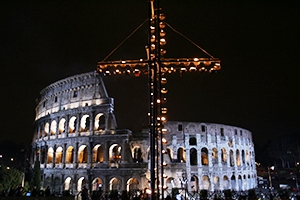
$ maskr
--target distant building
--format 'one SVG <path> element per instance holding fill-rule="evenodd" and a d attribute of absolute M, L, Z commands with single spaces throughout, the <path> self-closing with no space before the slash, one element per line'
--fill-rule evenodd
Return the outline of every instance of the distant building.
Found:
<path fill-rule="evenodd" d="M 36 108 L 35 128 L 32 146 L 33 150 L 32 161 L 39 160 L 41 164 L 42 180 L 42 187 L 50 186 L 53 192 L 62 193 L 65 189 L 77 194 L 85 184 L 90 190 L 96 190 L 100 188 L 105 191 L 114 190 L 120 190 L 134 191 L 149 188 L 149 135 L 147 130 L 136 133 L 126 129 L 117 129 L 114 113 L 114 100 L 109 97 L 101 77 L 92 72 L 77 75 L 55 82 L 41 91 L 41 95 Z M 195 122 L 177 122 L 171 121 L 164 124 L 167 131 L 166 138 L 168 139 L 167 150 L 164 159 L 168 165 L 165 169 L 166 178 L 164 185 L 168 186 L 169 193 L 174 188 L 185 188 L 190 192 L 198 192 L 204 188 L 211 191 L 228 189 L 239 190 L 247 190 L 257 186 L 254 148 L 251 132 L 242 128 L 218 124 Z"/>

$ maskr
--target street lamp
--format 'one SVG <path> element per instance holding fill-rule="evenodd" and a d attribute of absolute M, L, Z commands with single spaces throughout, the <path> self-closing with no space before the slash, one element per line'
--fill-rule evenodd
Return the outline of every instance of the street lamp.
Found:
<path fill-rule="evenodd" d="M 275 167 L 273 166 L 269 167 L 268 168 L 268 173 L 269 183 L 269 187 L 270 195 L 272 195 L 273 187 L 272 183 L 272 179 L 271 175 L 270 170 L 274 170 Z"/>

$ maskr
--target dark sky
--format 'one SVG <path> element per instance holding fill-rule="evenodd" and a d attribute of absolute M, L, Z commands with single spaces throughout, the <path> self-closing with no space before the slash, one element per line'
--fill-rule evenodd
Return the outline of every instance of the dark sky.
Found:
<path fill-rule="evenodd" d="M 238 126 L 252 131 L 254 143 L 265 144 L 270 138 L 286 134 L 299 133 L 300 100 L 299 95 L 300 49 L 300 1 L 209 1 L 193 0 L 171 1 L 161 0 L 161 6 L 166 17 L 166 22 L 214 56 L 222 59 L 222 70 L 216 74 L 185 74 L 182 78 L 175 74 L 168 77 L 168 120 L 174 120 L 219 123 Z M 75 1 L 11 1 L 1 0 L 0 5 L 0 30 L 1 100 L 0 141 L 13 140 L 19 143 L 31 143 L 36 101 L 42 88 L 56 81 L 76 74 L 92 71 L 96 68 L 97 62 L 102 60 L 148 17 L 148 0 Z M 147 123 L 147 77 L 136 78 L 135 77 L 105 77 L 104 79 L 109 95 L 115 99 L 115 113 L 119 127 L 137 130 Z M 145 47 L 147 40 L 147 22 L 107 60 L 146 58 Z M 166 28 L 167 36 L 166 57 L 190 57 L 205 56 L 202 52 L 170 29 Z"/>

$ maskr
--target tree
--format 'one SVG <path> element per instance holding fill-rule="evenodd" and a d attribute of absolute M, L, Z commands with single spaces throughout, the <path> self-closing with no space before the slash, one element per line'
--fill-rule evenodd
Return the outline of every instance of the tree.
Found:
<path fill-rule="evenodd" d="M 12 187 L 15 187 L 21 184 L 22 182 L 23 175 L 22 172 L 14 168 L 9 168 L 3 165 L 1 165 L 0 170 L 0 191 L 5 190 L 7 190 Z"/>
<path fill-rule="evenodd" d="M 36 186 L 39 190 L 41 183 L 41 175 L 40 166 L 40 162 L 37 160 L 36 160 L 34 165 L 33 174 L 32 180 L 31 183 L 32 186 Z"/>
<path fill-rule="evenodd" d="M 284 135 L 277 139 L 272 140 L 268 148 L 270 157 L 275 158 L 273 159 L 278 160 L 278 158 L 281 162 L 281 167 L 283 168 L 287 168 L 294 167 L 290 165 L 293 164 L 297 158 L 297 154 L 298 152 L 297 147 L 298 149 L 297 145 L 298 139 L 291 135 Z"/>

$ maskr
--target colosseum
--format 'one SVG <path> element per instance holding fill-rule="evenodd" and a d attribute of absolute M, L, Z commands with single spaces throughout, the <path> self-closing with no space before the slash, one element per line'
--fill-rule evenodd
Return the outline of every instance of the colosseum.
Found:
<path fill-rule="evenodd" d="M 91 192 L 100 188 L 104 191 L 118 190 L 137 191 L 149 188 L 149 130 L 144 130 L 136 132 L 126 129 L 118 129 L 114 114 L 114 99 L 108 96 L 102 77 L 93 72 L 76 75 L 60 80 L 44 88 L 40 93 L 40 98 L 37 105 L 32 148 L 32 166 L 35 161 L 39 161 L 42 175 L 42 187 L 50 186 L 52 192 L 62 193 L 65 189 L 76 195 L 85 184 Z M 167 150 L 163 160 L 168 164 L 164 172 L 167 177 L 164 184 L 167 188 L 166 192 L 170 193 L 173 187 L 188 193 L 196 193 L 203 189 L 213 191 L 229 189 L 239 191 L 251 189 L 257 186 L 254 148 L 251 132 L 245 129 L 233 126 L 212 123 L 167 121 L 164 127 L 169 131 L 166 135 L 168 142 L 166 146 Z"/>

